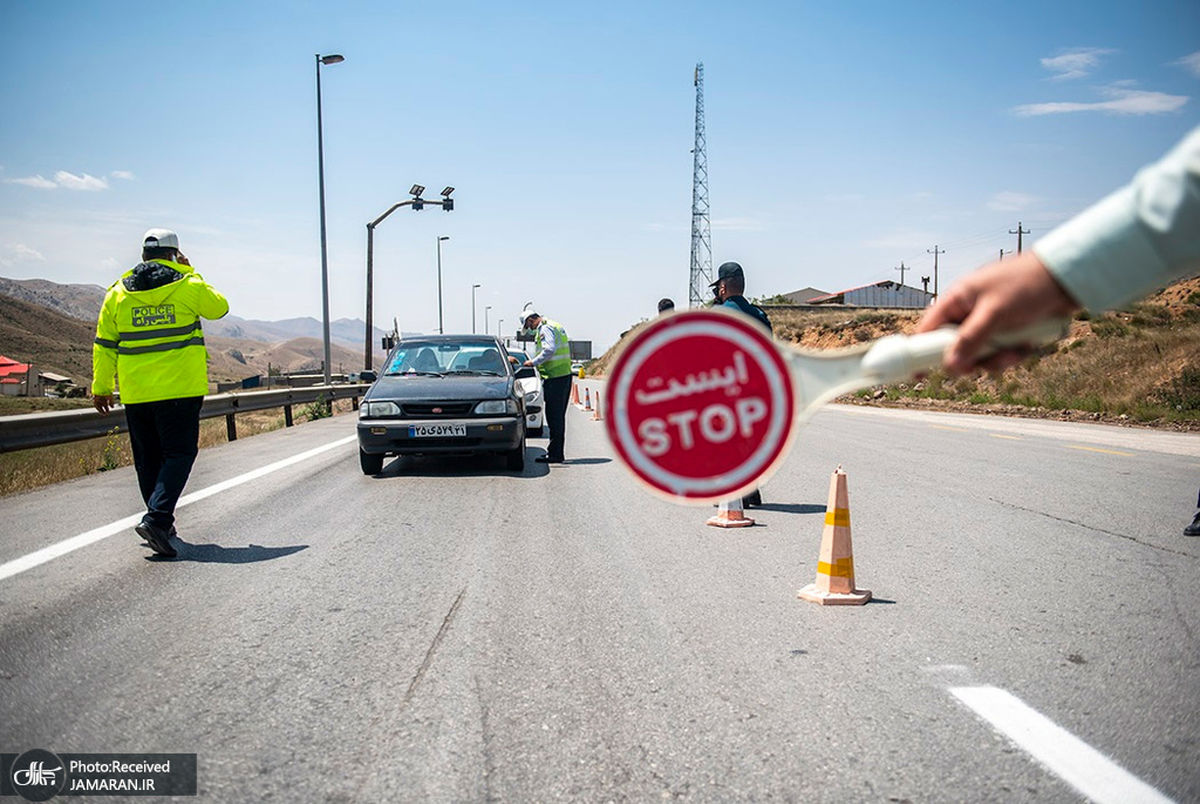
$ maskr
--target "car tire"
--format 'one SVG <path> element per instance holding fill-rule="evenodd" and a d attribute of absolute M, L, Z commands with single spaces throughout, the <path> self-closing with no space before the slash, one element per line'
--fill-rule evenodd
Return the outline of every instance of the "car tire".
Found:
<path fill-rule="evenodd" d="M 528 431 L 528 437 L 541 438 L 543 435 L 543 427 L 539 426 Z"/>
<path fill-rule="evenodd" d="M 525 445 L 523 440 L 522 443 L 515 449 L 505 453 L 505 458 L 506 468 L 511 471 L 523 471 L 525 466 Z"/>
<path fill-rule="evenodd" d="M 371 454 L 367 453 L 360 448 L 360 466 L 364 475 L 375 475 L 381 473 L 384 460 L 384 455 L 380 454 Z"/>

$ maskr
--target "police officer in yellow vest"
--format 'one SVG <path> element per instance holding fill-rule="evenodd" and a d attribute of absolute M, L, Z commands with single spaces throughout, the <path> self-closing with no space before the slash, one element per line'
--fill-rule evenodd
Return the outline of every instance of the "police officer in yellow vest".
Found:
<path fill-rule="evenodd" d="M 523 329 L 536 329 L 535 346 L 537 352 L 533 358 L 524 362 L 525 366 L 536 366 L 543 379 L 546 423 L 549 430 L 549 442 L 546 455 L 537 457 L 535 461 L 545 463 L 562 463 L 564 459 L 564 443 L 566 414 L 572 385 L 572 376 L 568 337 L 564 327 L 556 322 L 545 318 L 528 306 L 518 316 Z"/>
<path fill-rule="evenodd" d="M 197 274 L 180 250 L 176 232 L 153 228 L 144 235 L 142 261 L 109 287 L 99 316 L 93 350 L 93 398 L 95 409 L 106 416 L 112 407 L 115 375 L 126 417 L 139 486 L 148 511 L 135 530 L 157 554 L 172 557 L 177 555 L 169 540 L 176 535 L 174 511 L 198 451 L 199 411 L 208 389 L 207 356 L 200 318 L 219 319 L 229 311 L 228 301 Z"/>

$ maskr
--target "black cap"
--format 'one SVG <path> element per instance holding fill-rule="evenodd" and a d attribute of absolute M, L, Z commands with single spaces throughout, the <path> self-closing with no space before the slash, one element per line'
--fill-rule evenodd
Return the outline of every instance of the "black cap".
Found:
<path fill-rule="evenodd" d="M 710 286 L 715 288 L 720 281 L 736 277 L 744 280 L 744 275 L 742 267 L 736 262 L 726 262 L 719 266 L 717 276 L 717 280 L 711 283 Z"/>

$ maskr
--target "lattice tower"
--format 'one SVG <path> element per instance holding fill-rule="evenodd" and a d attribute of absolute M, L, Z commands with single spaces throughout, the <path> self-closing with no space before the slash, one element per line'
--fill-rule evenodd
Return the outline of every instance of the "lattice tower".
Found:
<path fill-rule="evenodd" d="M 695 116 L 695 139 L 693 153 L 693 183 L 689 307 L 700 307 L 709 297 L 709 285 L 712 281 L 712 261 L 710 228 L 708 180 L 704 108 L 704 70 L 702 62 L 697 64 L 694 74 L 694 84 L 696 91 Z"/>

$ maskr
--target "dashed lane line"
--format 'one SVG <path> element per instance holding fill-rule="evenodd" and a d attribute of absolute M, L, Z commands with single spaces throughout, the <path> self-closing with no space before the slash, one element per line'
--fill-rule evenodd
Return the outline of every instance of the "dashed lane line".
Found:
<path fill-rule="evenodd" d="M 1071 449 L 1088 451 L 1129 457 L 1134 457 L 1135 453 L 1123 451 L 1106 449 L 1081 445 L 1066 445 L 1067 448 Z"/>
<path fill-rule="evenodd" d="M 11 577 L 133 527 L 141 521 L 142 514 L 138 513 L 121 519 L 51 545 L 0 565 L 0 581 Z M 358 436 L 348 436 L 245 473 L 181 497 L 176 507 L 180 508 L 301 462 L 325 452 L 355 441 Z"/>

